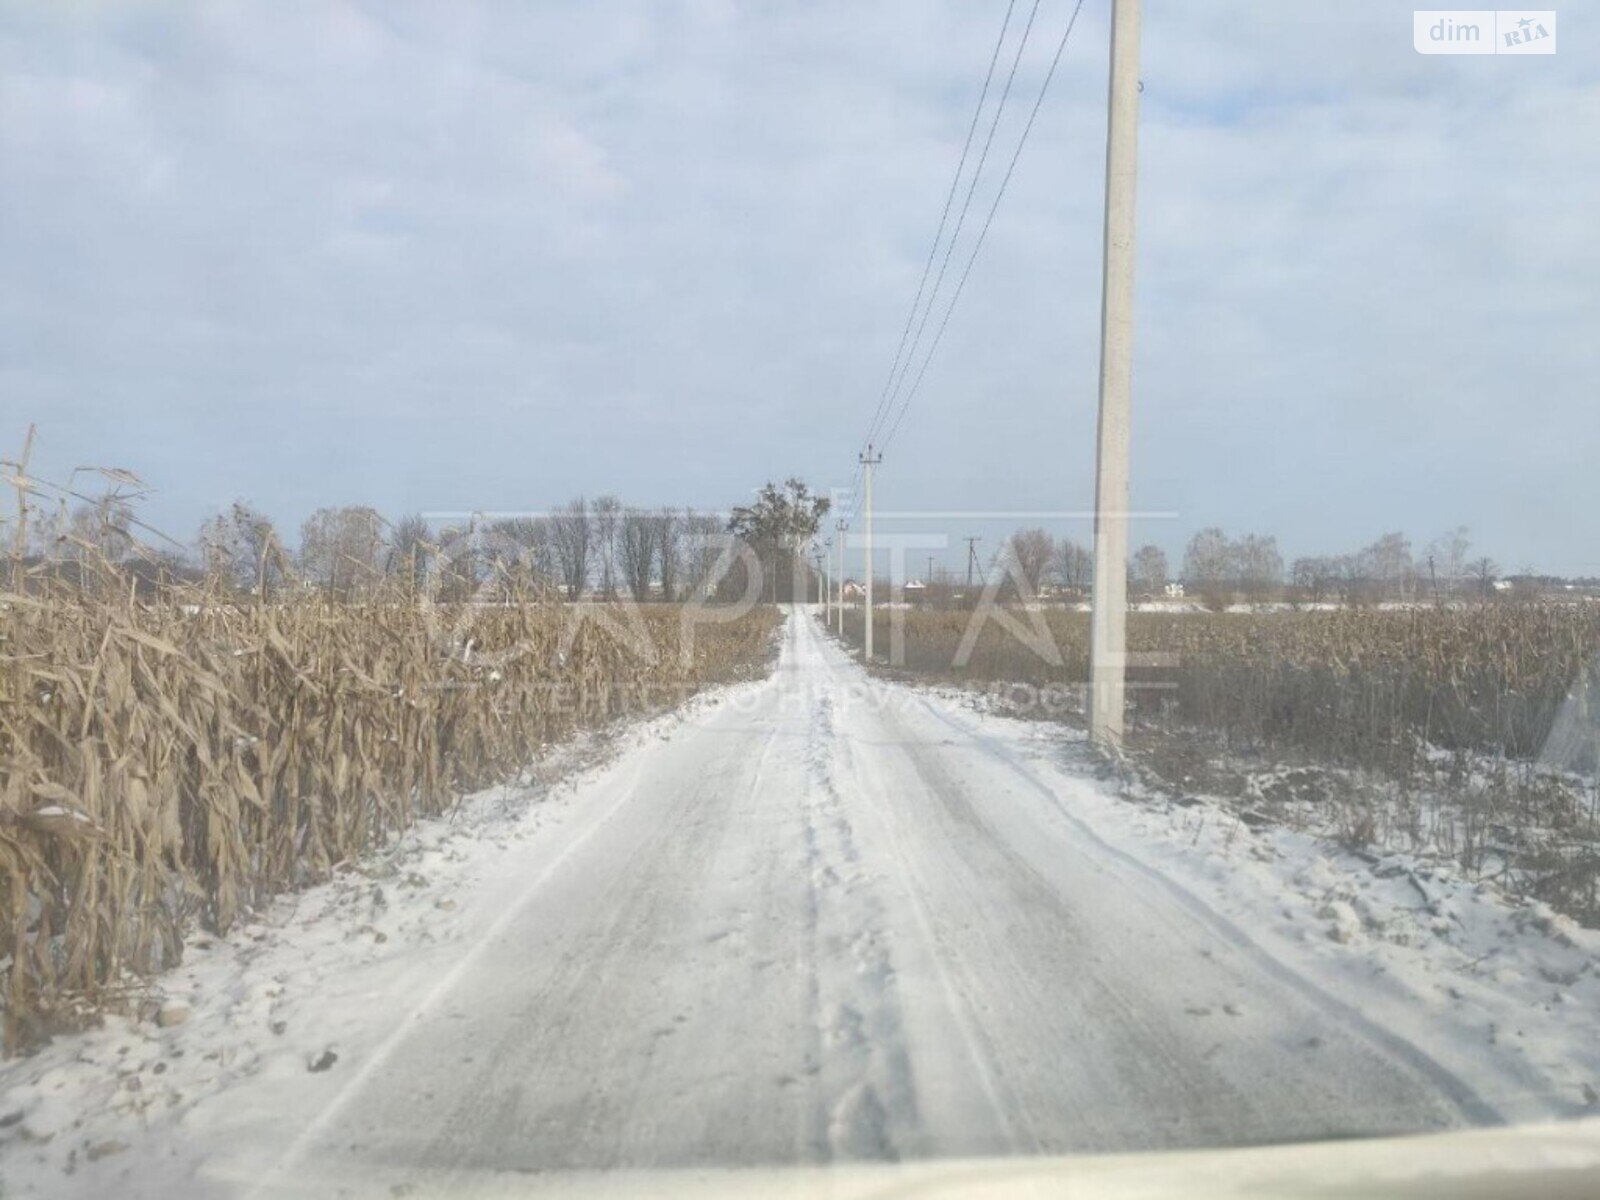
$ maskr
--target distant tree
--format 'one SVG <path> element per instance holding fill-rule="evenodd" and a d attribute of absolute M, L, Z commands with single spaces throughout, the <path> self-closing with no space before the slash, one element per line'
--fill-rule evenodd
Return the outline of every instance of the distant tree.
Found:
<path fill-rule="evenodd" d="M 1233 561 L 1237 584 L 1248 595 L 1256 599 L 1262 599 L 1276 591 L 1282 583 L 1283 563 L 1275 537 L 1251 534 L 1245 536 L 1232 546 L 1230 556 Z"/>
<path fill-rule="evenodd" d="M 375 510 L 365 505 L 320 508 L 302 524 L 300 558 L 302 569 L 308 578 L 324 587 L 334 596 L 347 597 L 380 574 L 380 553 L 384 538 L 384 522 Z"/>
<path fill-rule="evenodd" d="M 25 555 L 30 554 L 46 560 L 60 559 L 66 554 L 67 546 L 64 536 L 69 524 L 69 516 L 63 504 L 50 508 L 40 506 L 31 510 L 28 524 L 24 527 L 19 520 L 13 531 L 13 549 Z M 26 539 L 20 544 L 15 540 L 19 533 Z"/>
<path fill-rule="evenodd" d="M 696 513 L 691 509 L 685 509 L 679 523 L 679 544 L 681 556 L 681 595 L 705 596 L 710 588 L 723 581 L 712 579 L 726 539 L 723 522 L 714 515 Z"/>
<path fill-rule="evenodd" d="M 670 507 L 664 507 L 655 514 L 656 552 L 662 589 L 662 599 L 669 601 L 677 599 L 683 572 L 683 533 L 686 514 L 681 514 Z"/>
<path fill-rule="evenodd" d="M 1264 598 L 1280 587 L 1283 580 L 1283 561 L 1274 536 L 1248 534 L 1236 540 L 1231 539 L 1218 527 L 1209 527 L 1196 532 L 1186 548 L 1183 574 L 1185 583 L 1214 608 L 1222 607 L 1238 591 L 1256 599 Z"/>
<path fill-rule="evenodd" d="M 589 582 L 590 555 L 594 545 L 594 534 L 588 506 L 584 498 L 579 497 L 554 513 L 550 519 L 550 538 L 557 569 L 568 598 L 574 600 L 579 598 Z"/>
<path fill-rule="evenodd" d="M 1362 551 L 1350 554 L 1338 555 L 1331 560 L 1336 568 L 1337 585 L 1341 601 L 1347 606 L 1362 607 L 1372 604 L 1380 597 L 1380 588 L 1371 575 L 1371 564 L 1369 559 Z"/>
<path fill-rule="evenodd" d="M 1080 595 L 1092 585 L 1093 557 L 1089 551 L 1069 538 L 1064 537 L 1055 543 L 1050 571 L 1064 588 Z"/>
<path fill-rule="evenodd" d="M 1484 556 L 1469 564 L 1469 571 L 1476 584 L 1480 598 L 1487 599 L 1493 595 L 1493 584 L 1499 573 L 1498 565 L 1491 558 Z"/>
<path fill-rule="evenodd" d="M 759 491 L 755 504 L 733 508 L 727 529 L 748 544 L 755 554 L 768 584 L 769 597 L 774 601 L 794 595 L 800 580 L 800 554 L 815 535 L 831 504 L 826 497 L 813 495 L 805 483 L 797 478 L 789 478 L 781 488 L 769 482 Z M 780 575 L 786 578 L 780 595 Z"/>
<path fill-rule="evenodd" d="M 1371 582 L 1376 593 L 1381 597 L 1397 596 L 1404 598 L 1410 594 L 1416 574 L 1409 541 L 1401 532 L 1390 532 L 1359 552 L 1358 559 L 1361 574 Z"/>
<path fill-rule="evenodd" d="M 394 526 L 390 535 L 385 561 L 385 572 L 392 577 L 405 578 L 414 588 L 425 585 L 435 548 L 428 522 L 419 514 L 412 514 L 401 518 Z"/>
<path fill-rule="evenodd" d="M 87 561 L 93 559 L 113 563 L 127 558 L 135 546 L 131 529 L 134 513 L 128 503 L 115 497 L 107 496 L 80 504 L 73 509 L 63 529 L 58 525 L 57 542 L 60 557 L 73 561 Z"/>
<path fill-rule="evenodd" d="M 554 549 L 552 521 L 547 517 L 528 518 L 524 523 L 525 531 L 522 536 L 529 551 L 531 567 L 536 577 L 543 583 L 549 583 L 555 580 L 558 574 Z"/>
<path fill-rule="evenodd" d="M 1219 527 L 1208 527 L 1197 532 L 1191 539 L 1185 551 L 1183 574 L 1185 584 L 1204 598 L 1209 606 L 1219 608 L 1227 603 L 1237 572 L 1233 545 Z"/>
<path fill-rule="evenodd" d="M 207 578 L 217 585 L 253 592 L 265 597 L 282 585 L 289 573 L 288 556 L 271 519 L 244 501 L 235 501 L 228 512 L 217 514 L 203 523 L 196 540 L 199 562 Z"/>
<path fill-rule="evenodd" d="M 1467 573 L 1467 554 L 1471 545 L 1468 527 L 1463 525 L 1450 530 L 1431 541 L 1425 549 L 1424 556 L 1429 568 L 1430 583 L 1440 595 L 1447 595 L 1459 589 Z"/>
<path fill-rule="evenodd" d="M 616 496 L 607 494 L 599 497 L 593 502 L 591 521 L 594 554 L 597 558 L 600 575 L 599 590 L 604 597 L 611 598 L 616 592 L 618 552 L 617 539 L 622 510 L 622 504 Z"/>
<path fill-rule="evenodd" d="M 1340 565 L 1338 559 L 1325 556 L 1295 558 L 1291 570 L 1291 583 L 1296 599 L 1315 604 L 1321 602 L 1332 593 L 1340 577 Z"/>
<path fill-rule="evenodd" d="M 1160 548 L 1152 544 L 1146 544 L 1137 551 L 1132 559 L 1131 576 L 1137 588 L 1147 594 L 1152 596 L 1161 594 L 1166 587 L 1168 574 L 1167 556 Z"/>
<path fill-rule="evenodd" d="M 556 570 L 551 518 L 524 516 L 496 520 L 491 527 L 491 531 L 499 541 L 515 548 L 515 568 L 513 575 L 521 584 L 544 586 L 554 581 L 558 574 Z"/>
<path fill-rule="evenodd" d="M 621 579 L 634 600 L 642 602 L 649 599 L 658 539 L 658 528 L 655 515 L 643 509 L 628 507 L 621 512 L 616 539 L 616 556 Z"/>
<path fill-rule="evenodd" d="M 1013 577 L 1023 583 L 1029 596 L 1037 596 L 1051 562 L 1055 545 L 1049 533 L 1040 527 L 1013 532 L 1003 551 L 1010 559 Z"/>

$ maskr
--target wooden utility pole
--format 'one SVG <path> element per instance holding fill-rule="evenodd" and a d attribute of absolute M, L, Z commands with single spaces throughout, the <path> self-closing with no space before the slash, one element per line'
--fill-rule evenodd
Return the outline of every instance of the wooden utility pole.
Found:
<path fill-rule="evenodd" d="M 1135 213 L 1139 76 L 1140 0 L 1113 0 L 1111 43 L 1103 255 L 1102 333 L 1099 393 L 1091 645 L 1090 739 L 1097 746 L 1115 749 L 1123 743 L 1125 695 L 1126 603 Z"/>
<path fill-rule="evenodd" d="M 866 452 L 858 458 L 864 469 L 864 505 L 865 519 L 864 542 L 865 583 L 864 604 L 864 661 L 870 663 L 873 656 L 873 558 L 872 535 L 873 470 L 882 460 L 881 452 L 875 455 L 869 442 Z"/>

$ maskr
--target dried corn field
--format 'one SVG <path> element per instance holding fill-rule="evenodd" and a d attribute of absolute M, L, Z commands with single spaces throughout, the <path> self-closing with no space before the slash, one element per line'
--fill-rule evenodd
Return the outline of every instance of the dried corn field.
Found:
<path fill-rule="evenodd" d="M 1285 824 L 1332 836 L 1349 846 L 1436 854 L 1519 895 L 1545 900 L 1590 925 L 1600 926 L 1600 783 L 1594 776 L 1600 741 L 1600 606 L 1551 603 L 1376 611 L 1131 614 L 1129 628 L 1131 690 L 1130 764 L 1140 777 L 1179 796 L 1196 792 L 1229 799 L 1244 820 Z M 971 638 L 972 611 L 880 612 L 874 639 L 905 672 L 997 686 L 1006 709 L 1078 720 L 1088 665 L 1088 614 L 1064 611 L 1005 614 L 1017 629 L 1047 629 L 1055 663 L 991 617 Z M 862 616 L 846 614 L 846 637 L 859 646 Z"/>
<path fill-rule="evenodd" d="M 0 596 L 0 925 L 6 1045 L 12 1049 L 82 1017 L 181 954 L 186 929 L 226 930 L 240 913 L 274 892 L 314 882 L 424 816 L 444 812 L 465 792 L 513 777 L 553 742 L 632 710 L 658 708 L 705 686 L 759 673 L 771 651 L 775 614 L 659 605 L 634 609 L 517 600 L 470 608 L 422 605 L 402 595 L 354 605 L 308 596 L 267 604 L 242 604 L 181 588 L 135 599 L 131 587 L 87 596 L 75 589 L 29 586 Z"/>
<path fill-rule="evenodd" d="M 1564 699 L 1600 655 L 1600 606 L 1584 604 L 1494 604 L 1451 608 L 1241 613 L 1133 613 L 1129 622 L 1129 650 L 1144 661 L 1129 670 L 1134 711 L 1215 730 L 1240 744 L 1272 749 L 1295 748 L 1366 766 L 1405 766 L 1429 745 L 1526 759 L 1538 756 Z M 1041 622 L 1059 656 L 1054 664 L 1001 624 L 968 611 L 902 611 L 877 614 L 874 646 L 885 652 L 895 643 L 894 621 L 905 621 L 898 665 L 910 671 L 985 681 L 1080 685 L 1088 678 L 1088 614 L 1059 610 L 1005 615 L 1014 626 Z M 861 643 L 861 614 L 846 613 L 846 637 Z M 975 620 L 980 628 L 960 666 L 957 653 Z"/>

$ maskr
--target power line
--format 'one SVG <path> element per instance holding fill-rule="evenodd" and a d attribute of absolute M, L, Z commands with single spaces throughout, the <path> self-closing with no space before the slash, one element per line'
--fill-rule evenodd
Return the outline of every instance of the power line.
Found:
<path fill-rule="evenodd" d="M 1051 83 L 1082 8 L 1084 0 L 1077 0 L 1070 19 L 1057 46 L 1049 68 L 996 195 L 955 290 L 911 388 L 905 395 L 894 420 L 881 440 L 880 447 L 886 447 L 891 441 L 917 391 L 939 345 L 990 228 Z"/>
<path fill-rule="evenodd" d="M 1010 0 L 994 47 L 978 101 L 975 107 L 956 170 L 951 180 L 935 236 L 930 245 L 913 302 L 908 314 L 887 378 L 868 428 L 868 435 L 863 441 L 869 441 L 891 401 L 890 391 L 900 367 L 910 331 L 922 302 L 925 287 L 947 223 L 951 207 L 963 173 L 973 140 L 1015 6 L 1015 0 Z"/>
<path fill-rule="evenodd" d="M 910 373 L 910 368 L 936 302 L 958 239 L 975 194 L 977 185 L 997 132 L 1037 15 L 1041 0 L 1034 0 L 1027 23 L 1017 46 L 1006 82 L 991 121 L 984 146 L 971 178 L 955 228 L 947 245 L 941 265 L 900 373 L 900 377 L 889 400 L 891 410 Z M 868 435 L 868 441 L 874 440 L 880 431 L 880 425 L 876 420 Z"/>
<path fill-rule="evenodd" d="M 900 394 L 907 379 L 926 325 L 937 300 L 941 285 L 975 191 L 977 181 L 988 155 L 1006 100 L 1009 96 L 1026 42 L 1041 0 L 1035 0 L 1011 67 L 982 151 L 969 183 L 969 187 L 932 291 L 928 293 L 927 301 L 909 351 L 902 350 L 906 333 L 902 332 L 902 349 L 897 349 L 895 365 L 891 369 L 890 381 L 880 399 L 867 435 L 867 442 L 878 441 L 880 451 L 893 439 L 912 401 L 918 393 L 929 366 L 940 344 L 1003 198 L 1082 9 L 1084 0 L 1076 0 L 1072 13 L 1054 52 L 1051 62 L 977 239 L 966 261 L 954 292 L 949 301 L 909 389 Z M 969 153 L 972 138 L 1012 14 L 1015 0 L 1011 1 L 993 54 L 980 100 L 968 132 L 968 137 L 941 219 L 941 230 L 936 235 L 918 290 L 919 299 L 925 290 L 927 273 L 938 248 L 954 192 L 959 183 L 963 166 Z M 861 471 L 858 467 L 852 489 L 852 516 L 859 515 L 861 502 Z M 877 437 L 890 410 L 896 413 L 883 438 Z M 918 301 L 914 301 L 906 329 L 917 316 Z M 898 383 L 894 382 L 898 370 Z"/>

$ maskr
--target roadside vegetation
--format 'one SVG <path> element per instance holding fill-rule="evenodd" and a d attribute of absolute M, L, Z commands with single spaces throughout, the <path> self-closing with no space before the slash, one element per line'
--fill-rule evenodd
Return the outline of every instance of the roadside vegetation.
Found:
<path fill-rule="evenodd" d="M 320 881 L 423 817 L 447 812 L 464 793 L 514 779 L 554 743 L 629 713 L 661 710 L 710 685 L 760 675 L 770 659 L 778 613 L 769 606 L 718 602 L 743 593 L 742 564 L 724 559 L 703 519 L 578 502 L 549 517 L 442 533 L 417 520 L 384 523 L 369 509 L 325 509 L 307 522 L 299 553 L 284 547 L 270 521 L 244 504 L 206 524 L 194 549 L 180 554 L 137 521 L 135 479 L 111 472 L 109 493 L 94 498 L 39 483 L 13 462 L 19 505 L 0 582 L 0 992 L 7 1049 L 26 1047 L 111 1005 L 134 1005 L 144 977 L 176 962 L 193 932 L 222 931 L 274 893 Z M 75 500 L 40 513 L 40 496 Z"/>
<path fill-rule="evenodd" d="M 1207 795 L 1225 798 L 1242 820 L 1291 824 L 1337 838 L 1358 852 L 1399 851 L 1446 856 L 1475 877 L 1494 880 L 1516 894 L 1538 897 L 1590 924 L 1600 924 L 1600 809 L 1596 780 L 1596 716 L 1600 716 L 1600 605 L 1579 601 L 1261 612 L 1136 612 L 1129 617 L 1130 723 L 1127 766 L 1145 783 L 1179 797 Z M 879 611 L 873 640 L 888 671 L 979 687 L 1016 713 L 1081 723 L 1088 670 L 1089 615 L 1063 605 L 1000 606 L 1004 621 L 975 609 Z M 845 610 L 846 639 L 859 647 L 863 623 L 859 608 Z"/>

